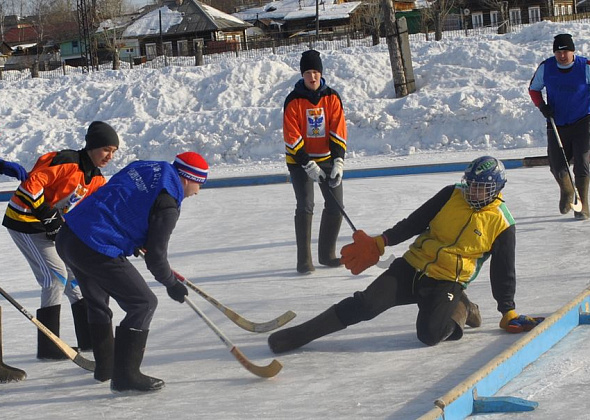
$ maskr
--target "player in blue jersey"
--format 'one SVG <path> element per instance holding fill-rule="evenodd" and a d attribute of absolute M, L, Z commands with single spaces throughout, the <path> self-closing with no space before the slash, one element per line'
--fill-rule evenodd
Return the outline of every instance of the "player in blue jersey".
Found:
<path fill-rule="evenodd" d="M 571 34 L 559 34 L 554 37 L 553 51 L 555 56 L 546 59 L 538 67 L 529 85 L 529 93 L 532 100 L 547 120 L 548 154 L 550 169 L 560 188 L 559 210 L 563 215 L 570 211 L 574 196 L 574 184 L 579 194 L 582 210 L 574 212 L 574 218 L 585 221 L 590 215 L 588 204 L 590 134 L 590 61 L 585 57 L 574 55 L 575 47 Z M 575 179 L 573 185 L 568 172 L 568 164 L 573 160 L 573 171 Z M 556 125 L 563 149 L 559 144 L 551 122 L 552 117 Z M 546 92 L 546 101 L 541 93 L 544 88 Z"/>
<path fill-rule="evenodd" d="M 186 152 L 178 155 L 173 163 L 158 161 L 135 161 L 116 174 L 102 187 L 65 216 L 65 222 L 56 239 L 57 252 L 75 274 L 88 306 L 88 319 L 96 364 L 94 378 L 100 381 L 111 380 L 111 390 L 116 391 L 151 391 L 160 389 L 165 385 L 163 380 L 144 375 L 140 371 L 150 324 L 158 302 L 156 297 L 138 271 L 127 258 L 135 254 L 137 249 L 145 250 L 145 264 L 157 281 L 167 287 L 168 296 L 181 303 L 188 293 L 186 287 L 176 279 L 167 259 L 168 242 L 178 219 L 182 200 L 198 193 L 208 176 L 208 165 L 204 158 L 193 152 Z M 112 312 L 108 306 L 111 296 L 126 313 L 113 338 L 112 323 Z"/>

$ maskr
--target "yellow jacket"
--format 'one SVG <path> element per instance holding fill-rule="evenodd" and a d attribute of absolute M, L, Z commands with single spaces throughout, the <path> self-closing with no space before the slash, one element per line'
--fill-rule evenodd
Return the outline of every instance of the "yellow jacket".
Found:
<path fill-rule="evenodd" d="M 432 278 L 440 280 L 459 281 L 465 286 L 477 276 L 482 265 L 489 256 L 495 241 L 498 236 L 516 222 L 500 198 L 478 211 L 473 210 L 467 203 L 463 197 L 461 188 L 455 188 L 447 202 L 429 223 L 429 228 L 419 235 L 403 257 L 415 268 Z"/>

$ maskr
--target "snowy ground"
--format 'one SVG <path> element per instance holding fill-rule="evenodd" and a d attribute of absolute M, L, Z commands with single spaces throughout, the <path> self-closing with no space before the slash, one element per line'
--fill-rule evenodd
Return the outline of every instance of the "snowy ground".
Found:
<path fill-rule="evenodd" d="M 463 340 L 427 348 L 416 339 L 414 323 L 417 311 L 414 306 L 395 308 L 370 321 L 317 341 L 297 351 L 276 357 L 285 367 L 274 379 L 259 379 L 245 370 L 187 305 L 179 305 L 168 298 L 163 287 L 151 279 L 140 260 L 136 261 L 160 299 L 148 342 L 143 371 L 167 380 L 165 390 L 151 395 L 125 396 L 111 394 L 108 384 L 94 382 L 92 375 L 69 362 L 40 362 L 35 359 L 36 331 L 34 325 L 3 300 L 5 362 L 26 370 L 29 376 L 25 382 L 1 385 L 0 407 L 18 412 L 21 419 L 78 417 L 119 419 L 140 418 L 315 418 L 367 418 L 414 419 L 432 409 L 435 400 L 520 338 L 498 329 L 499 314 L 492 299 L 486 270 L 469 288 L 469 296 L 479 304 L 484 318 L 482 328 L 467 330 Z M 186 200 L 169 252 L 173 267 L 213 296 L 254 321 L 266 321 L 289 309 L 299 314 L 292 324 L 307 320 L 372 281 L 382 271 L 375 267 L 357 277 L 350 275 L 344 268 L 328 269 L 319 267 L 313 275 L 301 276 L 295 272 L 293 221 L 294 199 L 290 184 L 203 190 L 199 196 Z M 546 167 L 509 170 L 505 196 L 518 224 L 517 261 L 518 276 L 517 309 L 525 313 L 547 316 L 574 298 L 589 283 L 586 272 L 578 268 L 590 249 L 587 239 L 590 224 L 557 214 L 557 190 Z M 588 358 L 579 348 L 585 337 L 576 333 L 555 348 L 556 357 L 539 361 L 540 370 L 528 369 L 521 375 L 525 382 L 498 394 L 530 398 L 541 403 L 537 410 L 518 418 L 573 419 L 588 418 L 580 399 L 587 383 Z M 345 196 L 348 214 L 357 227 L 376 234 L 399 220 L 441 188 L 460 179 L 460 173 L 345 180 Z M 0 235 L 2 249 L 3 287 L 32 312 L 39 304 L 39 292 L 21 255 L 12 247 L 8 235 Z M 192 293 L 194 300 L 254 363 L 267 364 L 274 358 L 266 344 L 267 334 L 249 333 L 238 328 L 210 305 Z M 68 309 L 62 316 L 64 338 L 71 343 L 75 342 Z M 350 242 L 351 231 L 343 224 L 338 244 Z M 400 255 L 408 244 L 401 244 L 388 250 Z M 314 231 L 317 236 L 319 218 L 315 219 Z M 122 315 L 115 312 L 115 323 Z"/>

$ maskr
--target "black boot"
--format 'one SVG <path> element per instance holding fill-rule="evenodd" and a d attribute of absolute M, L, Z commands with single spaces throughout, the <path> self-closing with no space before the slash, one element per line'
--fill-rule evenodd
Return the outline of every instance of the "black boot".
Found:
<path fill-rule="evenodd" d="M 341 265 L 340 260 L 335 254 L 337 240 L 342 220 L 342 214 L 330 214 L 325 209 L 322 213 L 320 228 L 318 245 L 319 263 L 326 266 L 333 267 L 337 267 Z"/>
<path fill-rule="evenodd" d="M 315 267 L 313 266 L 311 254 L 311 229 L 313 214 L 303 213 L 296 213 L 295 218 L 295 228 L 297 248 L 297 271 L 302 274 L 307 274 L 314 271 Z"/>
<path fill-rule="evenodd" d="M 77 337 L 78 347 L 79 350 L 84 351 L 92 350 L 92 343 L 88 324 L 87 313 L 87 308 L 86 304 L 85 299 L 81 299 L 71 305 L 76 336 Z"/>
<path fill-rule="evenodd" d="M 311 320 L 297 326 L 281 330 L 270 335 L 268 339 L 268 343 L 271 350 L 276 354 L 285 352 L 296 349 L 318 338 L 346 328 L 336 314 L 335 306 L 332 306 L 325 311 Z"/>
<path fill-rule="evenodd" d="M 576 187 L 577 188 L 582 206 L 582 210 L 579 212 L 574 212 L 574 217 L 579 220 L 586 220 L 590 217 L 590 213 L 588 204 L 588 200 L 589 178 L 587 177 L 580 177 L 582 178 L 577 177 L 575 181 Z"/>
<path fill-rule="evenodd" d="M 574 194 L 574 189 L 568 171 L 562 171 L 555 175 L 555 178 L 560 188 L 560 194 L 559 209 L 561 214 L 567 214 L 571 209 L 571 203 L 573 202 Z"/>
<path fill-rule="evenodd" d="M 106 324 L 89 324 L 90 336 L 91 336 L 93 352 L 96 365 L 94 372 L 94 378 L 99 381 L 103 382 L 112 379 L 114 359 L 114 341 L 112 327 L 112 323 Z"/>
<path fill-rule="evenodd" d="M 38 309 L 36 313 L 36 318 L 55 335 L 59 337 L 60 329 L 60 319 L 61 305 L 56 305 Z M 38 345 L 37 358 L 40 359 L 63 360 L 68 358 L 44 333 L 38 330 Z"/>
<path fill-rule="evenodd" d="M 25 379 L 27 375 L 25 371 L 10 366 L 3 363 L 3 358 L 2 335 L 2 323 L 1 306 L 0 308 L 0 383 L 17 382 Z"/>
<path fill-rule="evenodd" d="M 120 326 L 116 328 L 114 351 L 114 363 L 111 387 L 111 391 L 154 391 L 163 388 L 165 384 L 163 380 L 145 375 L 140 372 L 140 366 L 143 359 L 148 334 L 148 330 L 137 330 L 125 328 Z"/>

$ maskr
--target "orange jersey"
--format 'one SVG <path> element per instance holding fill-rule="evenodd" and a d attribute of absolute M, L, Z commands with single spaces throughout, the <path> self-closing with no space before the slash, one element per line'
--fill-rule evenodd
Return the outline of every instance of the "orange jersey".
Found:
<path fill-rule="evenodd" d="M 283 130 L 286 153 L 286 164 L 306 165 L 310 160 L 321 162 L 339 157 L 344 158 L 346 147 L 347 132 L 342 102 L 337 92 L 325 85 L 315 92 L 310 91 L 305 88 L 301 79 L 286 99 L 284 107 Z"/>
<path fill-rule="evenodd" d="M 40 233 L 46 231 L 39 219 L 39 215 L 51 208 L 58 208 L 61 214 L 65 214 L 75 206 L 80 201 L 106 183 L 106 181 L 99 168 L 95 167 L 85 150 L 76 151 L 70 150 L 66 150 L 58 152 L 50 152 L 40 157 L 31 171 L 27 179 L 20 184 L 8 204 L 3 223 L 7 228 L 24 233 Z"/>

